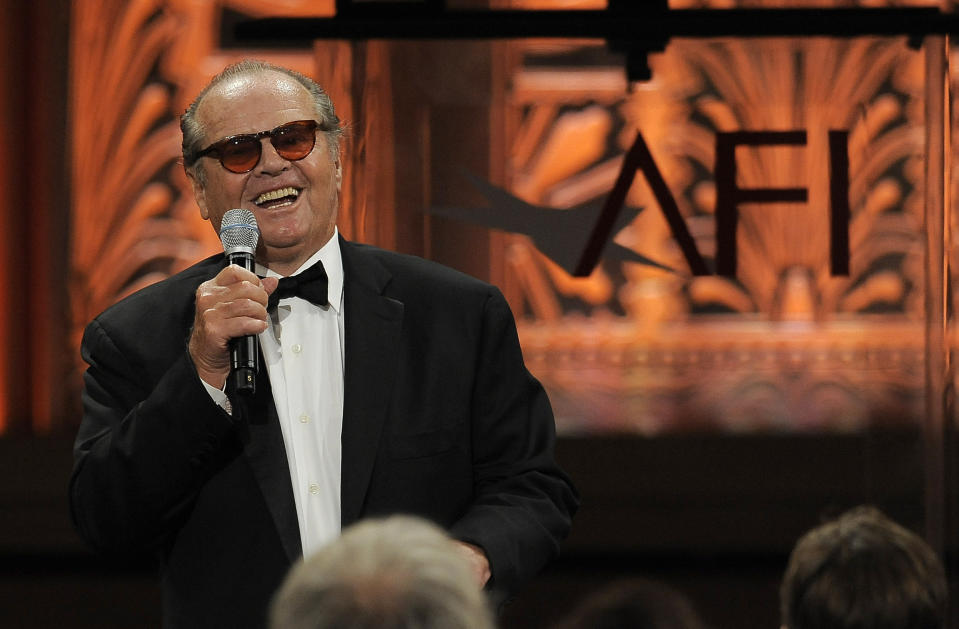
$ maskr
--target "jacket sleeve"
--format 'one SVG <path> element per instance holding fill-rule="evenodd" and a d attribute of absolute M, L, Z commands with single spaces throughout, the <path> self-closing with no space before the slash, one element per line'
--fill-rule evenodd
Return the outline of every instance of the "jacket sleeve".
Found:
<path fill-rule="evenodd" d="M 240 452 L 231 417 L 213 402 L 200 381 L 182 340 L 174 340 L 172 346 L 158 347 L 154 339 L 136 338 L 136 332 L 108 332 L 107 324 L 95 319 L 85 331 L 80 352 L 89 366 L 84 378 L 83 417 L 74 448 L 74 466 L 69 489 L 71 513 L 75 527 L 84 539 L 99 552 L 127 555 L 152 551 L 169 539 L 189 514 L 190 505 L 208 478 Z"/>
<path fill-rule="evenodd" d="M 570 530 L 571 519 L 578 506 L 578 495 L 569 477 L 559 468 L 554 459 L 555 425 L 550 403 L 542 386 L 525 368 L 513 317 L 505 300 L 498 290 L 492 287 L 484 308 L 483 325 L 475 369 L 476 376 L 471 407 L 475 499 L 466 513 L 450 530 L 454 537 L 483 547 L 490 561 L 492 576 L 489 587 L 501 595 L 508 595 L 533 576 L 559 552 L 560 544 Z"/>

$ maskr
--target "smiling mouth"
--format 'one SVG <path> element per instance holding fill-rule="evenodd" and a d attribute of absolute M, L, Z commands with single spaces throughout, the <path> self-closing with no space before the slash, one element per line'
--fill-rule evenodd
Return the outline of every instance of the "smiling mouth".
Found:
<path fill-rule="evenodd" d="M 293 187 L 287 187 L 262 193 L 254 199 L 254 203 L 261 208 L 270 209 L 290 205 L 295 202 L 300 194 L 300 190 Z"/>

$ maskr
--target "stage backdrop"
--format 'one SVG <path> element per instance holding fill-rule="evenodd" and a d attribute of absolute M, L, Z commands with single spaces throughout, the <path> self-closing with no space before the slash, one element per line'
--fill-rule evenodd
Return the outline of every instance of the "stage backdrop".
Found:
<path fill-rule="evenodd" d="M 200 219 L 179 162 L 177 117 L 208 78 L 227 63 L 250 56 L 287 64 L 325 83 L 350 129 L 341 228 L 348 237 L 444 261 L 500 285 L 514 307 L 529 367 L 549 388 L 562 434 L 622 431 L 649 435 L 673 431 L 855 431 L 880 424 L 919 426 L 941 407 L 942 371 L 954 337 L 945 327 L 946 263 L 954 252 L 945 211 L 951 165 L 941 161 L 951 126 L 929 97 L 944 99 L 944 41 L 930 38 L 922 49 L 909 48 L 905 38 L 672 40 L 663 52 L 651 55 L 652 80 L 627 84 L 621 55 L 610 53 L 602 41 L 538 40 L 483 42 L 317 42 L 311 49 L 259 50 L 224 44 L 224 22 L 239 17 L 329 15 L 332 1 L 118 1 L 73 4 L 71 51 L 72 210 L 70 240 L 71 347 L 76 348 L 84 325 L 108 304 L 219 249 L 216 235 Z M 517 1 L 496 6 L 601 8 L 604 3 Z M 850 3 L 751 2 L 742 6 L 846 6 Z M 671 8 L 731 6 L 729 2 L 672 2 Z M 605 230 L 598 221 L 602 214 L 616 218 Z M 71 383 L 83 368 L 77 357 Z"/>

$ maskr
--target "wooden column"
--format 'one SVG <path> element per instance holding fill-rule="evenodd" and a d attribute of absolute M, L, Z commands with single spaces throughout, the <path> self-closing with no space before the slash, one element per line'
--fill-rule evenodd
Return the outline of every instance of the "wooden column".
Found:
<path fill-rule="evenodd" d="M 66 99 L 66 37 L 69 6 L 66 0 L 40 0 L 30 3 L 3 3 L 0 31 L 5 50 L 0 66 L 0 116 L 0 192 L 5 203 L 0 213 L 0 263 L 4 271 L 4 281 L 0 283 L 0 342 L 4 359 L 0 365 L 0 434 L 50 433 L 64 417 L 69 391 L 64 391 L 64 364 L 70 362 L 65 341 L 67 322 L 65 291 L 66 273 L 67 188 L 65 171 L 68 161 L 64 103 Z"/>
<path fill-rule="evenodd" d="M 941 553 L 945 547 L 946 531 L 946 457 L 945 446 L 947 398 L 950 367 L 946 333 L 947 317 L 947 282 L 948 275 L 946 249 L 948 238 L 946 212 L 948 196 L 949 166 L 946 151 L 948 139 L 948 95 L 947 46 L 945 37 L 929 36 L 924 43 L 926 68 L 925 163 L 925 281 L 925 381 L 924 455 L 926 474 L 926 537 L 932 547 Z"/>

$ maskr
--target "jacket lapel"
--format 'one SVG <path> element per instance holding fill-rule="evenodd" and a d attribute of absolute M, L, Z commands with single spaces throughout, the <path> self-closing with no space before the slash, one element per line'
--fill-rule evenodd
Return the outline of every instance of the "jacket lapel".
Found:
<path fill-rule="evenodd" d="M 246 457 L 275 525 L 286 555 L 291 563 L 303 555 L 295 502 L 284 441 L 274 401 L 266 363 L 261 351 L 259 358 L 260 367 L 255 395 L 235 407 L 233 416 L 238 425 L 238 429 Z M 225 256 L 218 254 L 203 261 L 203 280 L 211 278 L 226 266 Z"/>
<path fill-rule="evenodd" d="M 375 258 L 356 246 L 340 239 L 344 264 L 345 336 L 344 410 L 342 436 L 341 523 L 345 527 L 360 517 L 388 409 L 395 373 L 404 308 L 403 303 L 382 294 L 392 276 Z"/>
<path fill-rule="evenodd" d="M 242 430 L 249 431 L 244 450 L 274 522 L 286 554 L 292 564 L 303 554 L 292 484 L 283 437 L 273 397 L 267 370 L 262 367 L 258 375 L 255 395 L 247 401 L 246 408 L 241 411 L 244 415 Z M 261 353 L 260 366 L 266 365 Z"/>

